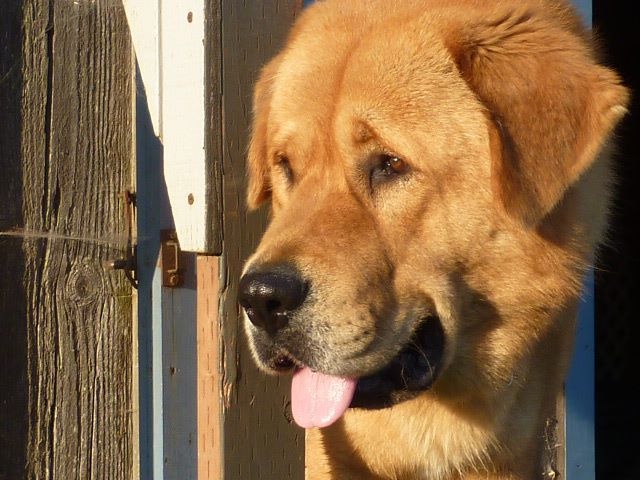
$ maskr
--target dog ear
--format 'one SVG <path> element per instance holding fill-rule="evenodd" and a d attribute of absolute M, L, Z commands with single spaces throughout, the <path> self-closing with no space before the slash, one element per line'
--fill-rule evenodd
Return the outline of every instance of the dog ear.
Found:
<path fill-rule="evenodd" d="M 280 62 L 277 57 L 262 69 L 254 89 L 253 102 L 253 114 L 252 129 L 248 152 L 248 177 L 247 204 L 250 209 L 255 209 L 270 197 L 271 191 L 267 154 L 267 131 L 273 83 Z"/>
<path fill-rule="evenodd" d="M 587 32 L 583 30 L 575 13 L 564 7 L 552 8 L 548 5 L 528 8 L 518 3 L 503 2 L 490 17 L 485 15 L 472 20 L 453 20 L 454 28 L 445 33 L 445 40 L 463 77 L 490 112 L 493 127 L 492 152 L 492 186 L 495 197 L 510 216 L 529 226 L 535 226 L 557 205 L 566 191 L 592 164 L 618 121 L 625 113 L 629 95 L 614 72 L 596 63 Z"/>

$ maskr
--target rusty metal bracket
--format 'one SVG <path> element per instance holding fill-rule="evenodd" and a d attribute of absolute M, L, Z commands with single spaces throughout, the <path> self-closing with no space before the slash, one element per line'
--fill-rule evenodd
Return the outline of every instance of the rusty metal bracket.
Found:
<path fill-rule="evenodd" d="M 161 252 L 160 256 L 162 273 L 162 285 L 166 287 L 175 288 L 183 284 L 184 278 L 182 274 L 183 267 L 181 263 L 182 252 L 179 245 L 176 230 L 161 230 Z"/>
<path fill-rule="evenodd" d="M 137 246 L 133 238 L 136 204 L 136 193 L 128 190 L 126 190 L 123 195 L 126 203 L 125 212 L 125 218 L 127 225 L 127 233 L 126 258 L 105 260 L 103 263 L 104 268 L 112 270 L 122 270 L 133 288 L 138 289 L 137 264 Z"/>

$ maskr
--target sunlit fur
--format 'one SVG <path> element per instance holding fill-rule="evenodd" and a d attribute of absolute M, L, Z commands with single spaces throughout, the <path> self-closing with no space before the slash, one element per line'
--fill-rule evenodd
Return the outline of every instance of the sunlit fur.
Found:
<path fill-rule="evenodd" d="M 290 318 L 291 348 L 311 367 L 332 375 L 361 376 L 382 367 L 400 350 L 425 316 L 437 313 L 447 336 L 442 372 L 432 389 L 416 398 L 379 411 L 350 410 L 332 427 L 308 433 L 308 479 L 534 480 L 541 477 L 545 421 L 552 413 L 570 358 L 581 286 L 606 227 L 611 175 L 606 146 L 610 134 L 625 111 L 628 95 L 615 73 L 599 64 L 588 34 L 567 2 L 548 0 L 326 0 L 309 7 L 297 21 L 282 52 L 264 68 L 255 89 L 253 130 L 248 158 L 250 207 L 271 202 L 272 220 L 248 267 L 283 261 L 294 264 L 311 285 L 308 299 Z M 380 154 L 397 156 L 407 164 L 401 175 L 372 186 L 369 179 L 371 159 Z M 268 349 L 254 326 L 246 325 L 256 359 L 263 368 Z M 286 158 L 291 171 L 283 172 L 281 159 Z"/>

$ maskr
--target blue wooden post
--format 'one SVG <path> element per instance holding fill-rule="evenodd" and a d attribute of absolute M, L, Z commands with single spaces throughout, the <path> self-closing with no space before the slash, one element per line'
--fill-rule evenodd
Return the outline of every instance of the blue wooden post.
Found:
<path fill-rule="evenodd" d="M 580 306 L 578 325 L 574 356 L 571 369 L 566 383 L 565 426 L 566 436 L 565 467 L 567 480 L 589 480 L 595 479 L 595 433 L 594 428 L 595 406 L 595 392 L 594 377 L 595 373 L 594 352 L 594 279 L 591 273 L 586 284 L 584 297 Z"/>
<path fill-rule="evenodd" d="M 158 262 L 160 247 L 160 230 L 172 228 L 174 224 L 163 172 L 163 147 L 153 128 L 142 81 L 138 81 L 136 106 L 138 243 L 138 341 L 139 363 L 140 480 L 195 480 L 197 476 L 197 423 L 195 254 L 185 255 L 184 284 L 181 288 L 162 287 L 162 273 Z"/>
<path fill-rule="evenodd" d="M 139 390 L 140 480 L 161 479 L 161 460 L 163 453 L 162 436 L 153 434 L 162 430 L 162 401 L 160 372 L 154 370 L 154 359 L 156 366 L 161 358 L 161 343 L 153 335 L 158 332 L 160 319 L 158 297 L 158 285 L 154 286 L 156 256 L 159 249 L 159 237 L 155 233 L 162 216 L 167 214 L 168 205 L 162 201 L 155 209 L 150 209 L 151 199 L 158 198 L 162 183 L 161 167 L 162 157 L 162 147 L 154 132 L 143 85 L 138 71 L 137 80 L 136 115 L 136 135 L 137 147 L 136 159 L 138 231 L 138 275 L 139 279 L 138 300 L 138 360 Z"/>

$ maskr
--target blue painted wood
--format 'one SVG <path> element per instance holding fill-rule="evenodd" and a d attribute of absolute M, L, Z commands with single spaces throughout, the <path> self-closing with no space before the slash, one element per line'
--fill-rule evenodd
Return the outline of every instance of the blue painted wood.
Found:
<path fill-rule="evenodd" d="M 137 177 L 138 274 L 139 278 L 138 303 L 139 396 L 140 448 L 140 479 L 145 480 L 195 480 L 197 476 L 196 331 L 195 253 L 186 255 L 188 262 L 185 272 L 185 284 L 180 288 L 167 288 L 162 286 L 162 277 L 158 262 L 161 230 L 173 227 L 173 218 L 164 180 L 162 144 L 154 134 L 143 85 L 138 74 L 136 107 Z"/>
<path fill-rule="evenodd" d="M 583 17 L 585 24 L 591 26 L 593 14 L 592 13 L 593 4 L 592 0 L 573 0 L 573 4 L 578 8 Z"/>
<path fill-rule="evenodd" d="M 169 206 L 160 202 L 156 209 L 151 208 L 151 200 L 162 197 L 160 193 L 162 182 L 159 173 L 161 169 L 162 147 L 154 133 L 147 105 L 144 88 L 140 80 L 141 76 L 138 70 L 137 81 L 136 113 L 137 201 L 138 255 L 138 345 L 140 460 L 140 476 L 141 480 L 162 479 L 162 457 L 163 447 L 161 435 L 154 437 L 154 431 L 162 431 L 162 407 L 161 382 L 154 381 L 154 355 L 156 365 L 161 355 L 161 342 L 154 338 L 154 319 L 157 323 L 161 319 L 157 275 L 154 289 L 155 260 L 160 244 L 156 231 L 161 221 L 162 214 Z"/>
<path fill-rule="evenodd" d="M 565 429 L 566 428 L 565 473 L 567 480 L 586 480 L 595 479 L 595 431 L 594 427 L 595 411 L 595 390 L 594 333 L 594 279 L 591 273 L 586 284 L 584 297 L 580 307 L 577 333 L 574 356 L 571 369 L 565 386 L 566 396 Z"/>
<path fill-rule="evenodd" d="M 569 374 L 565 386 L 565 443 L 565 475 L 567 480 L 595 480 L 595 361 L 594 342 L 595 317 L 594 294 L 594 278 L 592 272 L 587 279 L 582 302 L 580 306 L 574 356 Z M 592 0 L 572 0 L 580 11 L 586 24 L 592 25 Z"/>
<path fill-rule="evenodd" d="M 196 330 L 197 310 L 196 303 L 197 299 L 195 270 L 196 255 L 191 253 L 183 256 L 189 264 L 183 266 L 185 284 L 179 288 L 161 288 L 162 311 L 162 407 L 164 459 L 163 457 L 164 480 L 197 480 L 197 343 Z"/>

